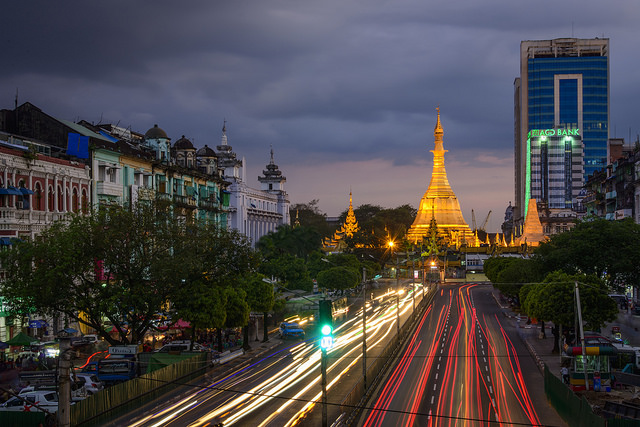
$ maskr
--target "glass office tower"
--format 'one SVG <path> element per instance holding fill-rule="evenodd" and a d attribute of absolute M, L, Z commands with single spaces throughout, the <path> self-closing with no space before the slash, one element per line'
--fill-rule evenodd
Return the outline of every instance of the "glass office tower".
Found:
<path fill-rule="evenodd" d="M 551 40 L 521 42 L 521 56 L 520 77 L 515 80 L 515 169 L 516 215 L 522 220 L 526 212 L 525 197 L 533 179 L 540 180 L 541 176 L 530 176 L 527 171 L 536 171 L 527 162 L 531 160 L 527 138 L 530 131 L 538 129 L 577 129 L 582 138 L 583 148 L 583 179 L 606 166 L 609 129 L 609 39 L 585 39 L 565 38 Z M 545 183 L 551 188 L 554 183 Z"/>

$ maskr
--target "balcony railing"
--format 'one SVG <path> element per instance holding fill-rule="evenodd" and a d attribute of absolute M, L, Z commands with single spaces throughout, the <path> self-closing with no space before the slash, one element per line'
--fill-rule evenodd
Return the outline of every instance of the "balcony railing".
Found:
<path fill-rule="evenodd" d="M 121 184 L 103 181 L 98 181 L 96 189 L 98 194 L 101 194 L 111 196 L 122 197 L 123 193 L 123 188 Z"/>
<path fill-rule="evenodd" d="M 49 226 L 54 222 L 63 219 L 69 215 L 69 213 L 21 210 L 13 207 L 0 207 L 0 230 L 5 230 L 40 233 L 45 228 Z"/>
<path fill-rule="evenodd" d="M 176 204 L 184 207 L 195 208 L 197 207 L 196 201 L 193 197 L 189 196 L 177 195 L 173 195 L 173 199 Z"/>

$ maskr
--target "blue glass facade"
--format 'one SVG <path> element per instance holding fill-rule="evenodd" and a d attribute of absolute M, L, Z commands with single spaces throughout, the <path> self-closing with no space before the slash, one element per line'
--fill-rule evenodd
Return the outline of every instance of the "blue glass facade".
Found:
<path fill-rule="evenodd" d="M 604 56 L 582 56 L 578 57 L 549 57 L 531 58 L 527 59 L 528 77 L 528 130 L 539 129 L 550 129 L 555 127 L 556 106 L 558 106 L 559 127 L 577 128 L 582 120 L 581 132 L 584 145 L 584 174 L 585 178 L 606 166 L 608 127 L 608 58 Z M 555 75 L 563 75 L 558 82 L 558 99 L 555 98 Z M 580 86 L 579 79 L 581 79 L 582 94 L 579 93 Z M 578 116 L 582 106 L 582 117 Z M 582 77 L 570 77 L 577 75 Z"/>

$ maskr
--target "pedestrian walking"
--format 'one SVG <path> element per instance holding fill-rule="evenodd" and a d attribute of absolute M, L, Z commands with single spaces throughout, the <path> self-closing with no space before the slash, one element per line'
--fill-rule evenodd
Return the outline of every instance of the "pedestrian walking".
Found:
<path fill-rule="evenodd" d="M 565 366 L 564 365 L 561 369 L 562 378 L 564 383 L 568 385 L 569 383 L 569 371 L 567 367 Z"/>

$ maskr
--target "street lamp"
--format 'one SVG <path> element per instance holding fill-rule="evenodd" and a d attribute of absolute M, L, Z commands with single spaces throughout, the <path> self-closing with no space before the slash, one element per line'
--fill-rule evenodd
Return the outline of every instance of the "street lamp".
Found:
<path fill-rule="evenodd" d="M 367 388 L 367 370 L 366 353 L 367 349 L 366 344 L 366 268 L 364 267 L 362 268 L 363 274 L 362 282 L 363 290 L 363 318 L 362 322 L 363 330 L 362 349 L 363 357 L 362 361 L 363 367 L 363 378 L 364 390 L 368 389 Z"/>
<path fill-rule="evenodd" d="M 400 326 L 399 303 L 399 275 L 398 277 L 399 269 L 399 265 L 398 256 L 396 252 L 396 272 L 395 270 L 396 278 L 396 309 L 397 331 L 398 338 L 400 334 Z M 393 252 L 394 242 L 389 240 L 388 245 L 391 251 Z"/>

